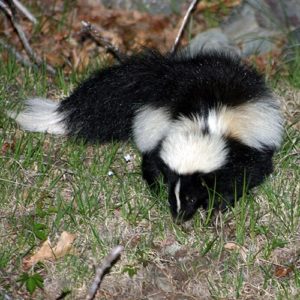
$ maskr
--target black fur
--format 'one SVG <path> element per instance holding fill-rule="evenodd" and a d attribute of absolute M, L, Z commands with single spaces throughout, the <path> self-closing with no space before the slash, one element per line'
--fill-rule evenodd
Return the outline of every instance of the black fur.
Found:
<path fill-rule="evenodd" d="M 185 221 L 190 219 L 199 207 L 206 209 L 211 206 L 215 208 L 223 209 L 234 204 L 243 194 L 248 192 L 252 188 L 262 183 L 266 177 L 272 173 L 273 169 L 272 157 L 274 153 L 274 149 L 264 149 L 264 151 L 260 151 L 242 144 L 237 141 L 228 139 L 229 156 L 227 163 L 219 169 L 213 172 L 206 174 L 197 172 L 189 175 L 180 175 L 173 171 L 163 162 L 159 156 L 159 147 L 150 154 L 144 154 L 142 166 L 143 177 L 152 188 L 161 173 L 168 187 L 169 199 L 171 212 L 174 218 L 179 221 Z M 176 210 L 177 206 L 174 190 L 179 177 L 181 180 L 181 187 L 180 191 L 181 207 L 182 213 L 178 214 Z"/>
<path fill-rule="evenodd" d="M 202 53 L 193 58 L 180 55 L 163 55 L 153 51 L 148 51 L 128 58 L 122 63 L 97 72 L 84 82 L 67 98 L 60 105 L 58 111 L 64 115 L 67 128 L 69 134 L 83 138 L 88 141 L 110 142 L 112 140 L 125 140 L 130 138 L 132 134 L 133 118 L 136 112 L 143 106 L 149 104 L 156 108 L 164 107 L 169 111 L 172 119 L 176 119 L 180 116 L 190 116 L 196 113 L 205 117 L 210 109 L 223 105 L 231 107 L 237 107 L 244 103 L 254 101 L 261 97 L 267 97 L 271 95 L 262 77 L 252 68 L 242 63 L 239 58 L 216 52 L 208 53 Z M 199 173 L 189 174 L 178 174 L 164 163 L 159 155 L 161 141 L 156 145 L 155 149 L 149 152 L 142 153 L 143 157 L 142 169 L 143 177 L 150 186 L 154 186 L 158 176 L 162 173 L 169 190 L 169 201 L 174 218 L 180 218 L 185 221 L 193 216 L 199 206 L 208 207 L 209 192 L 214 190 L 219 199 L 214 205 L 223 208 L 231 204 L 242 195 L 245 186 L 249 189 L 260 184 L 272 171 L 272 157 L 275 149 L 266 145 L 265 149 L 261 150 L 249 147 L 234 139 L 227 139 L 228 157 L 226 164 L 219 169 L 208 174 Z M 174 192 L 175 184 L 181 177 L 181 187 L 180 191 L 181 211 L 177 211 L 176 198 Z"/>
<path fill-rule="evenodd" d="M 244 193 L 247 194 L 250 189 L 262 183 L 267 176 L 272 173 L 273 169 L 272 159 L 273 151 L 269 150 L 264 152 L 245 146 L 235 141 L 230 141 L 228 147 L 230 149 L 229 160 L 222 168 L 208 174 L 197 173 L 185 176 L 172 177 L 173 181 L 169 185 L 169 199 L 172 213 L 174 217 L 180 220 L 185 221 L 191 218 L 200 206 L 206 209 L 210 207 L 223 209 L 234 204 Z M 176 206 L 176 201 L 174 193 L 174 186 L 179 177 L 181 180 L 181 209 L 182 213 L 177 213 L 173 210 Z"/>
<path fill-rule="evenodd" d="M 131 134 L 132 119 L 134 112 L 143 105 L 150 104 L 157 107 L 167 107 L 172 113 L 173 118 L 198 112 L 205 115 L 209 109 L 220 104 L 225 104 L 229 106 L 237 106 L 247 101 L 270 94 L 262 77 L 252 68 L 241 63 L 240 58 L 217 52 L 201 54 L 193 58 L 179 55 L 163 55 L 154 51 L 148 51 L 128 58 L 121 64 L 97 72 L 80 85 L 72 94 L 61 103 L 58 111 L 67 114 L 65 120 L 68 126 L 69 134 L 79 136 L 88 141 L 108 142 L 112 140 L 127 140 Z"/>

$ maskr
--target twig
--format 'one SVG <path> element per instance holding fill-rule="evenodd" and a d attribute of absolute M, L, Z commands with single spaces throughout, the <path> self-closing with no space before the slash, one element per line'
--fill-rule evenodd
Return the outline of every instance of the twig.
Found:
<path fill-rule="evenodd" d="M 35 66 L 35 65 L 31 63 L 28 59 L 24 58 L 14 47 L 9 45 L 4 41 L 1 38 L 0 41 L 0 46 L 5 49 L 7 50 L 15 56 L 17 61 L 21 63 L 22 64 L 27 67 L 31 67 Z"/>
<path fill-rule="evenodd" d="M 199 1 L 200 0 L 192 0 L 191 4 L 189 5 L 188 10 L 187 10 L 183 19 L 182 23 L 175 40 L 174 44 L 172 48 L 171 53 L 175 53 L 176 52 L 180 41 L 182 37 L 184 31 L 186 27 L 188 21 L 191 14 L 194 10 Z"/>
<path fill-rule="evenodd" d="M 37 20 L 31 13 L 20 1 L 16 0 L 12 0 L 18 10 L 23 13 L 24 16 L 33 23 L 36 24 L 37 24 Z"/>
<path fill-rule="evenodd" d="M 121 53 L 119 49 L 108 41 L 107 39 L 103 38 L 99 32 L 93 25 L 86 21 L 81 21 L 82 27 L 81 33 L 87 33 L 96 43 L 97 44 L 105 48 L 107 52 L 111 53 L 114 57 L 114 58 L 120 62 L 124 61 L 125 55 Z"/>
<path fill-rule="evenodd" d="M 94 280 L 90 288 L 87 297 L 86 295 L 86 300 L 93 300 L 95 297 L 96 293 L 99 288 L 105 272 L 108 270 L 120 255 L 124 248 L 122 248 L 124 247 L 119 245 L 112 249 L 112 251 L 106 256 L 102 262 L 102 263 L 96 270 L 96 272 Z"/>
<path fill-rule="evenodd" d="M 4 4 L 5 2 L 8 6 L 11 12 L 11 14 L 17 18 L 17 11 L 16 7 L 13 2 L 13 0 L 4 0 Z"/>
<path fill-rule="evenodd" d="M 7 9 L 8 11 L 8 8 L 6 4 L 2 1 L 0 1 L 0 8 L 4 10 L 6 13 L 7 15 L 7 12 L 5 10 Z"/>
<path fill-rule="evenodd" d="M 39 66 L 43 64 L 43 62 L 34 52 L 30 45 L 22 28 L 17 19 L 17 15 L 13 12 L 16 12 L 16 8 L 12 0 L 6 0 L 7 4 L 2 1 L 0 1 L 0 7 L 6 14 L 10 19 L 10 20 L 18 35 L 23 45 L 26 52 L 29 57 L 35 64 Z M 46 64 L 46 68 L 50 73 L 54 75 L 56 72 L 54 68 L 49 65 Z"/>

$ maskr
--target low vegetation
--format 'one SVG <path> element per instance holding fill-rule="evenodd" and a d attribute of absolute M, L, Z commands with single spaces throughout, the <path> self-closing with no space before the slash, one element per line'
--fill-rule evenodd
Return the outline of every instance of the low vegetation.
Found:
<path fill-rule="evenodd" d="M 300 120 L 294 113 L 299 107 L 300 92 L 296 89 L 300 81 L 300 68 L 290 68 L 289 76 L 280 77 L 276 89 L 283 99 L 287 120 L 284 140 L 281 149 L 275 158 L 275 172 L 262 186 L 242 198 L 235 207 L 223 213 L 217 212 L 209 213 L 200 211 L 194 219 L 180 226 L 174 223 L 169 212 L 166 192 L 162 186 L 159 195 L 152 195 L 141 178 L 140 156 L 131 143 L 112 143 L 104 145 L 89 145 L 63 137 L 56 137 L 45 134 L 23 132 L 5 114 L 5 110 L 22 108 L 22 99 L 34 96 L 54 98 L 58 100 L 68 94 L 81 78 L 77 72 L 66 75 L 61 71 L 54 79 L 50 79 L 45 70 L 21 67 L 11 55 L 5 54 L 6 58 L 0 65 L 0 196 L 0 299 L 76 299 L 85 296 L 94 276 L 94 268 L 113 247 L 119 244 L 125 247 L 121 257 L 105 278 L 97 295 L 98 299 L 300 299 L 300 208 L 299 191 L 300 187 L 299 156 L 300 137 L 296 122 Z M 29 267 L 26 263 L 48 238 L 54 246 L 64 231 L 76 236 L 71 250 L 58 259 L 43 260 Z M 300 57 L 295 56 L 295 65 L 300 65 Z M 105 62 L 101 61 L 96 64 L 101 67 Z"/>

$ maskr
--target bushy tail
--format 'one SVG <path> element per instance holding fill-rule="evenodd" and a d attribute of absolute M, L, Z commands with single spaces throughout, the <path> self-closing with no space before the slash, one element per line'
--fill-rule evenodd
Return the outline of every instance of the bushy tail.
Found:
<path fill-rule="evenodd" d="M 25 102 L 26 106 L 24 110 L 18 113 L 13 111 L 7 111 L 7 115 L 12 118 L 25 130 L 35 132 L 47 132 L 53 134 L 67 134 L 66 126 L 64 124 L 64 117 L 61 113 L 57 112 L 58 106 L 59 108 L 59 103 L 47 99 L 37 98 L 33 98 L 35 99 L 30 99 Z"/>

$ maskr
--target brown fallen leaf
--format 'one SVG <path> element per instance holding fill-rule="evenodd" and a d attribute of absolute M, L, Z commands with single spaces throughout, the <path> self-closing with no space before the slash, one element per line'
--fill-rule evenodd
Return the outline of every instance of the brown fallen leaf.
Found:
<path fill-rule="evenodd" d="M 275 276 L 278 278 L 282 278 L 286 276 L 291 272 L 292 272 L 292 268 L 290 267 L 280 266 L 276 266 L 275 271 Z"/>
<path fill-rule="evenodd" d="M 200 13 L 201 12 L 209 10 L 211 12 L 215 12 L 219 9 L 223 7 L 232 8 L 239 5 L 241 2 L 241 0 L 227 0 L 217 1 L 205 0 L 207 1 L 202 1 L 198 4 L 197 9 Z"/>
<path fill-rule="evenodd" d="M 63 55 L 58 55 L 58 53 L 54 52 L 49 52 L 51 53 L 47 53 L 46 52 L 45 57 L 47 61 L 48 62 L 52 65 L 56 67 L 62 66 L 63 65 L 65 61 L 65 57 L 61 56 Z"/>
<path fill-rule="evenodd" d="M 24 269 L 28 269 L 38 262 L 47 260 L 52 261 L 64 256 L 69 253 L 72 247 L 72 243 L 73 243 L 76 237 L 75 234 L 67 233 L 69 232 L 64 231 L 59 238 L 58 242 L 57 242 L 56 246 L 52 247 L 49 239 L 44 242 L 41 247 L 36 253 L 29 257 L 25 257 L 23 261 L 23 267 Z"/>
<path fill-rule="evenodd" d="M 248 261 L 247 260 L 247 254 L 248 250 L 244 247 L 234 242 L 228 242 L 224 245 L 224 249 L 231 251 L 235 250 L 239 252 L 244 262 Z"/>
<path fill-rule="evenodd" d="M 2 155 L 6 155 L 9 151 L 14 151 L 15 147 L 15 145 L 16 141 L 12 141 L 14 142 L 5 142 L 2 144 L 1 151 Z"/>

